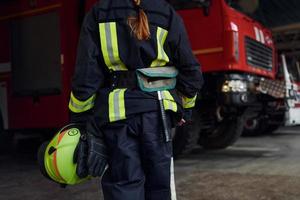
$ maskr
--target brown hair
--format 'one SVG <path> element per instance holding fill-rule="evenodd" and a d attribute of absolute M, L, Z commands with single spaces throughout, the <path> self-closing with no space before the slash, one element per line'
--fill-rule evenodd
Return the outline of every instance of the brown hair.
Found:
<path fill-rule="evenodd" d="M 133 2 L 135 6 L 138 10 L 138 15 L 137 17 L 131 16 L 129 16 L 127 22 L 135 36 L 138 40 L 146 40 L 150 38 L 150 33 L 148 19 L 146 14 L 142 8 L 140 7 L 141 1 L 142 0 L 133 0 Z"/>

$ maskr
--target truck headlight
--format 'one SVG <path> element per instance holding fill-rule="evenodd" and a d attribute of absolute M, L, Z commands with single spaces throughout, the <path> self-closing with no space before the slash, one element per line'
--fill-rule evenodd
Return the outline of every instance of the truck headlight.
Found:
<path fill-rule="evenodd" d="M 224 82 L 222 86 L 222 92 L 226 93 L 231 92 L 247 92 L 247 83 L 245 81 L 237 80 L 228 80 Z"/>

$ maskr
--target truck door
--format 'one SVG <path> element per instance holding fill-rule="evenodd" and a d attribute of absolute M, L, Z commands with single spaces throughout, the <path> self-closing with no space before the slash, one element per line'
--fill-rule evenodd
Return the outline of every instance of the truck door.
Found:
<path fill-rule="evenodd" d="M 212 71 L 215 69 L 219 69 L 221 65 L 225 65 L 219 62 L 223 60 L 223 53 L 224 49 L 223 38 L 224 30 L 223 32 L 222 9 L 222 5 L 221 7 L 222 0 L 204 0 L 200 1 L 184 0 L 170 0 L 169 2 L 171 3 L 183 19 L 187 30 L 192 48 L 195 55 L 196 55 L 203 67 L 202 69 L 204 72 L 208 71 Z"/>

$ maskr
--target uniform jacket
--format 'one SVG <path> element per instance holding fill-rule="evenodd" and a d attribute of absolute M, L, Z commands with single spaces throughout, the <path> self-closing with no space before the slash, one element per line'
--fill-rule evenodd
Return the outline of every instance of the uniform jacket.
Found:
<path fill-rule="evenodd" d="M 78 49 L 74 76 L 72 80 L 72 88 L 69 107 L 73 121 L 82 121 L 92 114 L 96 115 L 102 123 L 118 121 L 125 119 L 136 114 L 156 110 L 159 108 L 157 101 L 157 94 L 143 92 L 137 89 L 123 87 L 121 88 L 116 88 L 108 84 L 109 80 L 114 73 L 126 71 L 134 71 L 138 68 L 165 66 L 175 66 L 179 72 L 177 79 L 176 89 L 171 91 L 164 91 L 163 95 L 165 108 L 166 110 L 170 110 L 180 115 L 183 108 L 190 108 L 194 106 L 197 94 L 201 88 L 203 82 L 199 64 L 192 52 L 182 19 L 177 15 L 175 11 L 166 1 L 160 0 L 142 0 L 141 6 L 147 15 L 149 22 L 151 36 L 149 40 L 140 41 L 136 39 L 127 22 L 128 16 L 136 16 L 138 10 L 133 4 L 132 0 L 101 0 L 89 11 L 84 20 L 81 31 Z"/>

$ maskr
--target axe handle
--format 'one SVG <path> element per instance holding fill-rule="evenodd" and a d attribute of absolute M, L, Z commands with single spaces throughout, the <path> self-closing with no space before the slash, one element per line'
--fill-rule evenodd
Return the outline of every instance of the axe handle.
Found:
<path fill-rule="evenodd" d="M 171 140 L 171 139 L 168 129 L 167 120 L 166 113 L 164 108 L 162 96 L 161 91 L 157 91 L 158 95 L 158 97 L 160 108 L 161 114 L 163 125 L 165 140 L 166 142 L 170 142 Z"/>

